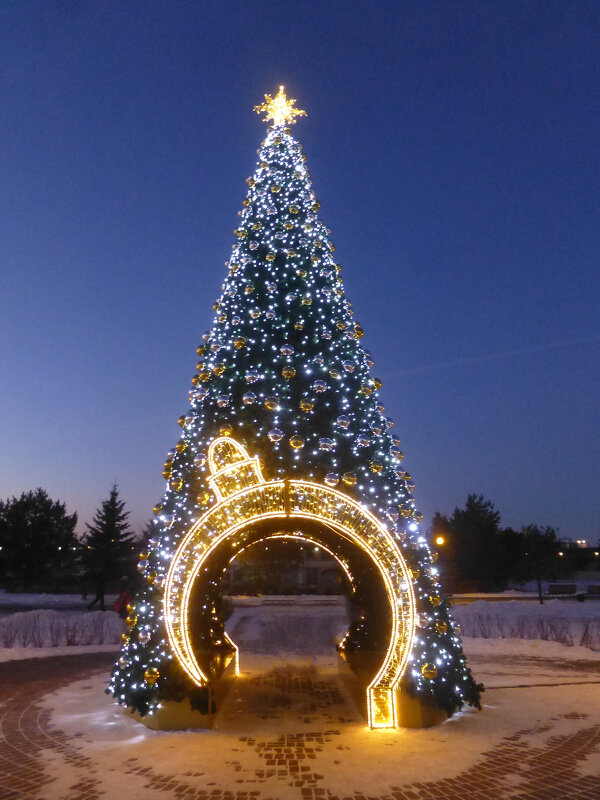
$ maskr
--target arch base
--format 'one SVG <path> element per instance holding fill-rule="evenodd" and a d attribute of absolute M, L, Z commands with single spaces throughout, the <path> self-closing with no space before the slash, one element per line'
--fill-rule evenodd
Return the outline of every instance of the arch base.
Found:
<path fill-rule="evenodd" d="M 448 717 L 445 711 L 436 705 L 425 703 L 416 697 L 412 697 L 401 689 L 384 689 L 369 686 L 368 678 L 350 667 L 343 653 L 338 653 L 338 672 L 343 683 L 358 709 L 372 728 L 429 728 L 443 723 Z"/>

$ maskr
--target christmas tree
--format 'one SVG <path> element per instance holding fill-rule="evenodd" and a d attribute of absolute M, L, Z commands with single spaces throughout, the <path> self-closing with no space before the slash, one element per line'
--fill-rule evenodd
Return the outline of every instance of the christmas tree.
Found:
<path fill-rule="evenodd" d="M 420 528 L 422 516 L 414 506 L 412 478 L 403 465 L 403 454 L 379 396 L 381 382 L 371 374 L 373 359 L 360 345 L 363 332 L 346 297 L 329 230 L 323 224 L 301 146 L 287 127 L 303 113 L 281 89 L 255 109 L 271 121 L 243 206 L 221 296 L 215 304 L 213 325 L 196 351 L 199 358 L 187 413 L 178 418 L 183 433 L 164 464 L 165 495 L 155 510 L 155 531 L 139 561 L 148 586 L 132 607 L 120 659 L 113 670 L 109 690 L 120 703 L 144 715 L 153 713 L 162 701 L 189 698 L 194 709 L 210 710 L 209 694 L 174 651 L 179 652 L 168 603 L 177 583 L 187 580 L 187 608 L 180 628 L 196 649 L 208 651 L 232 646 L 224 630 L 218 580 L 242 539 L 241 532 L 230 548 L 203 561 L 202 570 L 181 555 L 190 545 L 190 534 L 218 511 L 220 499 L 263 481 L 262 472 L 276 486 L 330 487 L 326 508 L 332 525 L 312 521 L 269 524 L 269 509 L 245 536 L 244 544 L 270 536 L 308 538 L 325 544 L 348 570 L 357 614 L 341 647 L 352 666 L 364 654 L 382 660 L 393 626 L 403 625 L 405 663 L 397 674 L 399 691 L 452 714 L 466 702 L 478 707 L 481 688 L 474 682 L 466 665 L 457 630 L 440 589 L 435 559 Z M 363 533 L 364 542 L 337 535 L 335 513 L 344 514 L 345 503 L 365 519 L 354 527 Z M 385 575 L 369 547 L 378 534 L 391 554 Z M 234 468 L 245 480 L 230 487 Z M 209 531 L 196 547 L 208 549 Z M 403 617 L 397 615 L 395 604 L 404 604 Z M 372 523 L 381 534 L 366 533 Z"/>

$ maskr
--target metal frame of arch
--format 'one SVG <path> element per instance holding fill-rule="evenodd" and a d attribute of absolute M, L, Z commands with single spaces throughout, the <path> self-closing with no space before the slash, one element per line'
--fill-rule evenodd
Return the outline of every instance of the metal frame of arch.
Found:
<path fill-rule="evenodd" d="M 183 538 L 172 560 L 165 580 L 163 606 L 167 634 L 172 651 L 186 673 L 198 685 L 210 684 L 209 678 L 202 672 L 192 648 L 188 619 L 188 608 L 192 587 L 198 574 L 206 568 L 219 546 L 228 541 L 235 551 L 243 548 L 243 529 L 266 520 L 311 520 L 326 526 L 367 553 L 381 576 L 390 605 L 391 627 L 387 651 L 379 669 L 367 689 L 368 724 L 373 728 L 398 726 L 397 689 L 408 663 L 415 631 L 415 603 L 411 575 L 397 542 L 388 529 L 368 510 L 347 495 L 333 488 L 313 481 L 293 480 L 264 481 L 257 457 L 251 458 L 243 447 L 233 439 L 221 437 L 212 442 L 209 449 L 210 483 L 218 502 L 193 525 Z"/>

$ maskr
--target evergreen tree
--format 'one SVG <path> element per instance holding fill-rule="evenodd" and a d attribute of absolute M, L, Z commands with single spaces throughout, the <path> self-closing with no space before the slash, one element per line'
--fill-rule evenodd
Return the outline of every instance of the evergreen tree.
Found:
<path fill-rule="evenodd" d="M 123 576 L 129 572 L 132 558 L 132 551 L 135 547 L 135 539 L 127 521 L 130 512 L 125 510 L 125 504 L 119 497 L 117 483 L 112 486 L 108 499 L 104 500 L 94 516 L 92 525 L 86 523 L 87 531 L 83 540 L 83 561 L 88 577 L 92 580 L 96 595 L 89 608 L 99 601 L 101 610 L 105 610 L 105 595 L 108 582 Z"/>
<path fill-rule="evenodd" d="M 167 482 L 163 500 L 156 508 L 156 529 L 144 567 L 149 585 L 135 612 L 131 635 L 113 672 L 110 690 L 122 703 L 146 713 L 155 709 L 159 699 L 191 694 L 168 651 L 161 607 L 165 570 L 185 532 L 216 501 L 207 481 L 206 451 L 214 437 L 232 435 L 252 453 L 258 454 L 269 477 L 304 478 L 335 486 L 360 502 L 393 529 L 412 572 L 422 628 L 414 642 L 411 668 L 405 673 L 404 688 L 445 708 L 450 714 L 466 701 L 477 705 L 479 690 L 470 675 L 445 600 L 441 596 L 432 554 L 419 528 L 422 516 L 414 506 L 412 478 L 402 464 L 403 454 L 379 395 L 381 382 L 370 374 L 374 359 L 360 345 L 363 332 L 346 297 L 339 264 L 334 263 L 330 232 L 318 216 L 320 205 L 315 197 L 302 148 L 277 116 L 258 152 L 259 158 L 243 206 L 221 296 L 216 303 L 213 324 L 197 349 L 198 359 L 188 411 L 179 418 L 183 436 L 168 455 L 163 474 Z M 216 602 L 207 602 L 203 619 L 195 620 L 202 630 L 202 641 L 222 642 L 223 630 Z M 368 588 L 374 585 L 366 564 L 357 601 L 372 623 L 383 614 Z M 349 649 L 379 646 L 380 633 L 375 624 L 351 631 Z M 426 677 L 421 668 L 428 662 L 436 664 L 435 676 Z M 214 600 L 218 595 L 217 575 L 210 581 Z M 372 631 L 371 641 L 365 641 L 365 630 Z"/>
<path fill-rule="evenodd" d="M 491 501 L 487 500 L 481 495 L 469 494 L 464 508 L 455 508 L 453 515 L 449 521 L 457 572 L 462 580 L 478 583 L 482 590 L 502 589 L 502 576 L 500 566 L 502 559 L 502 544 L 500 534 L 500 514 Z"/>
<path fill-rule="evenodd" d="M 0 501 L 0 571 L 4 588 L 15 590 L 38 590 L 63 591 L 71 586 L 77 575 L 77 561 L 79 553 L 79 544 L 75 533 L 77 514 L 67 515 L 65 504 L 51 499 L 43 489 L 39 488 L 34 491 L 23 492 L 20 497 Z"/>
<path fill-rule="evenodd" d="M 543 605 L 542 579 L 554 576 L 556 569 L 556 562 L 559 545 L 556 534 L 553 528 L 547 526 L 541 528 L 535 525 L 528 525 L 522 529 L 521 534 L 524 539 L 525 547 L 525 569 L 523 579 L 534 578 L 537 585 L 539 602 Z"/>

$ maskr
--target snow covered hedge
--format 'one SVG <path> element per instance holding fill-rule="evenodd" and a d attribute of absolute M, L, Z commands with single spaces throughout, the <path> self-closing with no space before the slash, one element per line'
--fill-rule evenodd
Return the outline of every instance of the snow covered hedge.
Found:
<path fill-rule="evenodd" d="M 579 603 L 575 601 L 553 600 L 541 605 L 533 602 L 513 601 L 492 602 L 481 600 L 469 604 L 454 606 L 453 617 L 461 626 L 463 636 L 488 639 L 495 638 L 554 641 L 567 646 L 580 645 L 600 652 L 600 603 Z"/>
<path fill-rule="evenodd" d="M 49 647 L 89 645 L 118 644 L 125 625 L 115 612 L 65 612 L 50 610 L 34 610 L 10 614 L 0 619 L 0 648 L 29 647 Z"/>
<path fill-rule="evenodd" d="M 600 602 L 579 603 L 574 601 L 556 600 L 540 605 L 534 602 L 510 601 L 497 602 L 481 600 L 465 605 L 458 605 L 453 608 L 453 617 L 460 624 L 463 636 L 487 639 L 520 639 L 554 641 L 567 646 L 580 645 L 600 652 Z M 250 603 L 236 603 L 236 612 L 226 626 L 235 639 L 253 652 L 298 652 L 315 653 L 330 649 L 333 641 L 345 630 L 346 612 L 343 600 L 336 597 L 336 603 L 310 603 L 300 598 L 269 598 L 265 603 L 255 599 Z M 0 617 L 0 648 L 79 646 L 84 645 L 118 645 L 125 624 L 114 611 L 101 612 L 34 610 Z"/>

